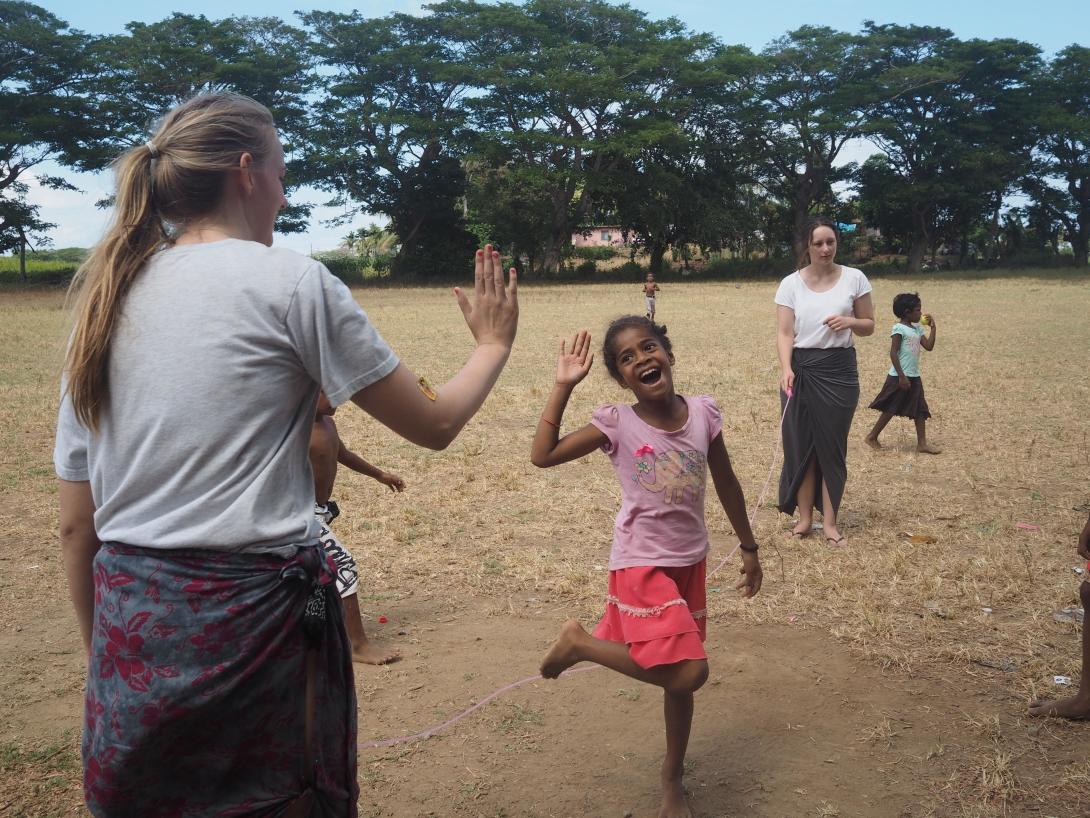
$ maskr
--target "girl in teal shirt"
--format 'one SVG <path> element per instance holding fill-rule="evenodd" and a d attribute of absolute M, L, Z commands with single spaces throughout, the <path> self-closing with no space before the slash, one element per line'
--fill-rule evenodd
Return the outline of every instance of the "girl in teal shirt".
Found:
<path fill-rule="evenodd" d="M 933 350 L 936 338 L 936 326 L 933 316 L 922 314 L 922 302 L 917 293 L 901 293 L 893 299 L 893 311 L 899 321 L 892 327 L 890 356 L 892 364 L 883 388 L 869 406 L 882 414 L 866 438 L 866 443 L 875 449 L 882 448 L 877 437 L 895 415 L 914 420 L 917 433 L 917 452 L 937 455 L 941 450 L 926 441 L 926 421 L 930 416 L 919 371 L 920 349 Z M 926 335 L 921 323 L 931 329 Z"/>

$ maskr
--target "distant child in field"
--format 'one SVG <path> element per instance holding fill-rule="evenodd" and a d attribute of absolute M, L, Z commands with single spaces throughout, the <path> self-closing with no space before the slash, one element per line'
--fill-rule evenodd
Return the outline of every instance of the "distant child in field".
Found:
<path fill-rule="evenodd" d="M 937 455 L 941 450 L 929 444 L 926 435 L 926 420 L 931 417 L 925 397 L 919 370 L 920 349 L 933 351 L 936 339 L 936 324 L 932 315 L 922 315 L 922 302 L 917 293 L 901 293 L 894 298 L 893 311 L 898 320 L 892 328 L 890 356 L 892 365 L 882 389 L 870 405 L 871 409 L 880 411 L 881 415 L 865 440 L 868 445 L 876 449 L 882 448 L 877 437 L 895 415 L 914 420 L 917 434 L 917 452 Z M 920 322 L 929 326 L 930 331 L 926 336 Z"/>
<path fill-rule="evenodd" d="M 656 301 L 656 293 L 661 289 L 655 281 L 653 273 L 648 272 L 643 287 L 643 292 L 645 300 L 646 316 L 651 321 L 655 321 Z"/>
<path fill-rule="evenodd" d="M 704 518 L 706 474 L 710 468 L 718 498 L 741 541 L 744 596 L 751 597 L 761 588 L 762 572 L 742 493 L 723 442 L 721 413 L 711 396 L 684 397 L 674 392 L 671 343 L 662 327 L 641 316 L 623 316 L 607 328 L 602 354 L 609 375 L 634 394 L 635 403 L 600 406 L 588 424 L 561 438 L 559 432 L 567 402 L 575 386 L 589 373 L 593 360 L 588 332 L 579 331 L 568 349 L 562 340 L 555 379 L 533 441 L 531 460 L 538 467 L 551 467 L 582 457 L 599 448 L 609 456 L 621 483 L 622 505 L 615 524 L 605 611 L 592 636 L 574 619 L 568 620 L 542 662 L 541 675 L 553 679 L 579 661 L 590 661 L 663 689 L 667 752 L 661 770 L 663 797 L 659 816 L 685 818 L 691 815 L 683 787 L 683 766 L 693 716 L 693 694 L 707 680 L 705 574 L 709 540 Z"/>
<path fill-rule="evenodd" d="M 339 464 L 372 478 L 396 492 L 403 492 L 405 485 L 402 478 L 377 468 L 346 448 L 339 436 L 333 417 L 335 411 L 323 391 L 319 396 L 309 447 L 309 457 L 315 484 L 315 513 L 322 525 L 319 541 L 335 563 L 337 591 L 342 600 L 346 631 L 351 643 L 353 661 L 369 664 L 385 664 L 401 658 L 396 651 L 380 648 L 368 640 L 363 624 L 358 601 L 358 570 L 353 556 L 337 539 L 328 527 L 339 513 L 337 505 L 331 498 Z"/>
<path fill-rule="evenodd" d="M 1037 700 L 1032 703 L 1028 714 L 1036 716 L 1056 716 L 1075 720 L 1090 719 L 1090 629 L 1084 619 L 1081 639 L 1082 649 L 1082 662 L 1080 684 L 1077 692 L 1074 696 L 1057 700 Z M 1077 552 L 1083 560 L 1088 560 L 1087 569 L 1090 570 L 1090 519 L 1089 517 L 1078 539 Z M 1080 586 L 1080 597 L 1084 610 L 1090 610 L 1090 581 L 1084 580 Z"/>

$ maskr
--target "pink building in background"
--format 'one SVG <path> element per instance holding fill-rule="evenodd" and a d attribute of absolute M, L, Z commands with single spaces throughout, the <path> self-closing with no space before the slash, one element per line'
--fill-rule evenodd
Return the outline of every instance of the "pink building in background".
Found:
<path fill-rule="evenodd" d="M 628 245 L 619 226 L 609 225 L 604 225 L 591 228 L 584 232 L 576 232 L 572 234 L 571 242 L 574 247 L 624 247 Z"/>

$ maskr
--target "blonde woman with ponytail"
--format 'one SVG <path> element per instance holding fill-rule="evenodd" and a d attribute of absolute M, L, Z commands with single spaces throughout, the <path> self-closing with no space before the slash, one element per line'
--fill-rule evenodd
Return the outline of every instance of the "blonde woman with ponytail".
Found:
<path fill-rule="evenodd" d="M 308 456 L 309 435 L 320 390 L 334 406 L 350 400 L 411 442 L 438 450 L 448 445 L 481 406 L 506 363 L 516 332 L 518 309 L 514 270 L 507 281 L 491 246 L 476 254 L 473 299 L 456 287 L 454 295 L 477 344 L 463 367 L 442 388 L 431 390 L 395 356 L 344 285 L 316 261 L 272 246 L 275 217 L 284 204 L 284 154 L 269 110 L 245 96 L 220 93 L 197 96 L 166 114 L 149 141 L 118 158 L 114 223 L 78 273 L 74 327 L 66 361 L 54 459 L 58 476 L 61 539 L 70 592 L 88 658 L 83 748 L 85 797 L 94 816 L 356 816 L 356 705 L 351 661 L 332 574 L 320 548 Z"/>

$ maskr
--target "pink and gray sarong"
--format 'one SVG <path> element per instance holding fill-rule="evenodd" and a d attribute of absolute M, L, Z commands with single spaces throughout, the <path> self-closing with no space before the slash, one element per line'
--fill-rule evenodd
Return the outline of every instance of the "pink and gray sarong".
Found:
<path fill-rule="evenodd" d="M 93 816 L 156 818 L 222 817 L 304 815 L 319 818 L 354 818 L 357 814 L 356 745 L 356 701 L 350 650 L 328 560 L 319 547 L 300 547 L 292 557 L 199 550 L 167 551 L 104 543 L 94 560 L 95 618 L 86 694 L 83 751 L 85 798 Z M 309 664 L 314 702 L 310 758 L 306 756 L 306 690 Z"/>

